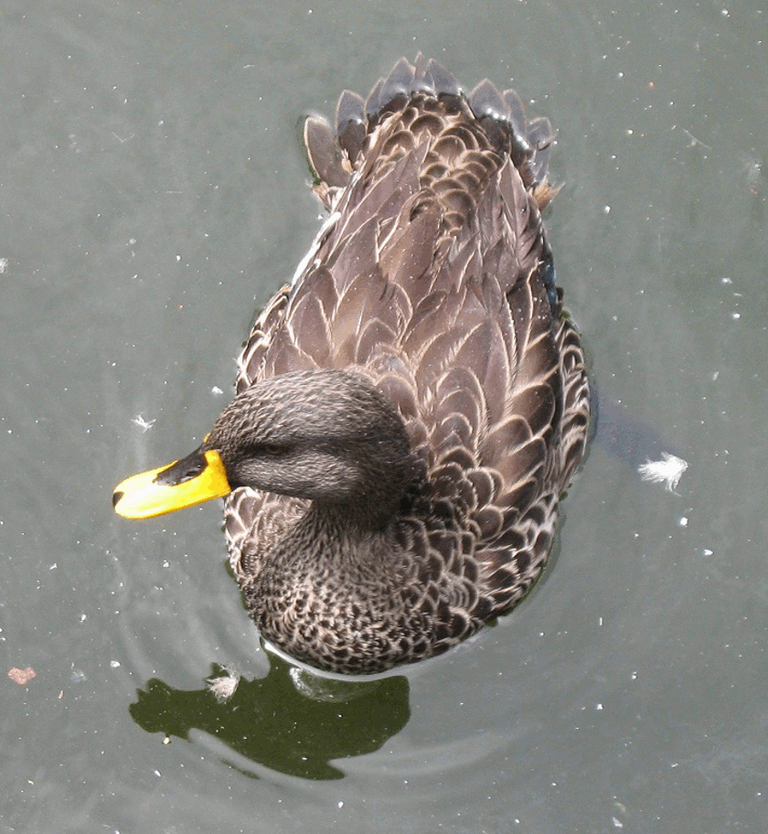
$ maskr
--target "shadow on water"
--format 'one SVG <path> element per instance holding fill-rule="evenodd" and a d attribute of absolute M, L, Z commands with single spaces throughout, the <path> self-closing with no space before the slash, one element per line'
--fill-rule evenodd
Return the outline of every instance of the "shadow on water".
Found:
<path fill-rule="evenodd" d="M 134 721 L 147 732 L 163 732 L 168 736 L 188 739 L 191 731 L 199 730 L 209 734 L 241 756 L 278 772 L 314 780 L 344 778 L 344 772 L 329 762 L 374 752 L 407 725 L 410 715 L 408 679 L 402 676 L 357 681 L 329 679 L 298 668 L 275 656 L 270 655 L 270 670 L 265 678 L 240 682 L 231 698 L 222 704 L 208 688 L 186 691 L 173 688 L 157 678 L 151 678 L 128 709 Z M 214 664 L 212 676 L 227 675 L 227 669 Z"/>

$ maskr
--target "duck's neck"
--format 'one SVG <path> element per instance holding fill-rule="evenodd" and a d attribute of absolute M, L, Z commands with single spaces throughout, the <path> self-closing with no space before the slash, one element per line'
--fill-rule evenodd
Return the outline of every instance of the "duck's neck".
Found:
<path fill-rule="evenodd" d="M 372 550 L 378 550 L 387 537 L 387 532 L 396 517 L 394 508 L 383 508 L 372 506 L 329 504 L 314 502 L 295 527 L 290 536 L 305 553 L 309 551 L 319 563 L 359 563 L 365 566 L 372 558 Z"/>

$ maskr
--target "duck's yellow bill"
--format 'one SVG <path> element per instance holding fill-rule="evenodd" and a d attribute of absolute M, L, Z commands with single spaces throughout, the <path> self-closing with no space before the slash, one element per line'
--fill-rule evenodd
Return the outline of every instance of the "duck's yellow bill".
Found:
<path fill-rule="evenodd" d="M 168 466 L 137 474 L 126 479 L 117 486 L 113 495 L 113 505 L 116 512 L 122 516 L 131 519 L 150 518 L 227 495 L 231 490 L 224 465 L 218 452 L 198 449 L 186 457 Z"/>

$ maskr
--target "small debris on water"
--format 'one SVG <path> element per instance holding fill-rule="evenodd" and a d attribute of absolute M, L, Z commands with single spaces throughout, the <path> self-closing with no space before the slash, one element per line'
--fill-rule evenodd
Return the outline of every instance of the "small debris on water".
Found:
<path fill-rule="evenodd" d="M 19 685 L 26 685 L 31 680 L 36 677 L 36 673 L 32 667 L 27 667 L 24 669 L 13 667 L 7 672 L 8 676 L 11 680 Z"/>

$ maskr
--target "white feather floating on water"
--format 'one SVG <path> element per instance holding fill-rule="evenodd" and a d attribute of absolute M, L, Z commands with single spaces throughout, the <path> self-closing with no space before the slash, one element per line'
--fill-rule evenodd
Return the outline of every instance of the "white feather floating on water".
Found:
<path fill-rule="evenodd" d="M 668 491 L 675 492 L 680 480 L 689 465 L 686 461 L 667 452 L 662 452 L 662 459 L 655 461 L 648 460 L 637 468 L 643 480 L 655 483 L 663 483 Z"/>
<path fill-rule="evenodd" d="M 222 667 L 224 674 L 220 676 L 208 678 L 206 682 L 206 687 L 215 697 L 219 703 L 224 703 L 230 699 L 234 694 L 241 679 L 241 675 L 231 667 L 227 666 Z"/>
<path fill-rule="evenodd" d="M 131 421 L 145 432 L 152 428 L 156 421 L 156 419 L 145 420 L 141 414 L 139 414 Z"/>

